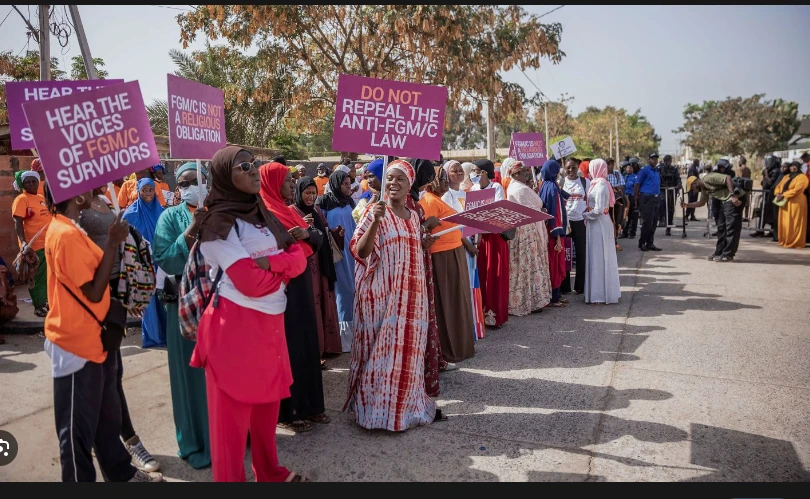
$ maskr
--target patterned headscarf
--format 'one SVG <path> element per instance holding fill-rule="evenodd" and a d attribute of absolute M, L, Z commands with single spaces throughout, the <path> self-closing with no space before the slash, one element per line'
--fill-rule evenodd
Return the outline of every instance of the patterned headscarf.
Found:
<path fill-rule="evenodd" d="M 43 172 L 42 162 L 40 158 L 36 158 L 32 161 L 31 166 L 31 171 L 39 172 Z"/>
<path fill-rule="evenodd" d="M 458 161 L 454 160 L 449 160 L 444 163 L 443 168 L 448 174 L 448 176 L 452 167 L 452 166 L 457 165 L 461 166 L 461 165 Z"/>
<path fill-rule="evenodd" d="M 525 166 L 523 162 L 514 160 L 511 160 L 510 167 L 507 173 L 507 178 L 511 178 L 513 175 L 518 174 L 521 170 L 525 168 L 530 168 Z M 512 159 L 511 157 L 506 159 Z"/>
<path fill-rule="evenodd" d="M 511 174 L 512 168 L 516 160 L 508 156 L 503 162 L 500 167 L 501 179 L 511 178 Z"/>
<path fill-rule="evenodd" d="M 396 169 L 400 171 L 405 174 L 408 179 L 410 184 L 413 185 L 416 177 L 416 173 L 412 165 L 408 162 L 404 160 L 395 160 L 389 164 L 385 173 L 387 174 L 391 169 Z"/>

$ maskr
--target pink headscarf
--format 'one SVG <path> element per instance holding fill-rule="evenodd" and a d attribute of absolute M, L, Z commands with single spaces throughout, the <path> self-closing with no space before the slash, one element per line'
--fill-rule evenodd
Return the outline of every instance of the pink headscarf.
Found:
<path fill-rule="evenodd" d="M 597 183 L 604 183 L 609 193 L 610 199 L 609 206 L 613 207 L 615 203 L 615 196 L 612 185 L 610 183 L 607 179 L 608 172 L 607 163 L 602 159 L 591 160 L 588 166 L 589 172 L 592 179 L 588 194 L 593 190 Z"/>

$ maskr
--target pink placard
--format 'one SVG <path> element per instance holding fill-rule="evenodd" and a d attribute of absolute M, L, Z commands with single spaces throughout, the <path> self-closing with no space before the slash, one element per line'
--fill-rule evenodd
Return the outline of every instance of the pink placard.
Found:
<path fill-rule="evenodd" d="M 542 166 L 547 159 L 547 154 L 545 140 L 542 133 L 512 133 L 510 143 L 509 152 L 509 156 L 517 160 L 522 162 L 527 166 Z"/>
<path fill-rule="evenodd" d="M 25 103 L 23 107 L 27 120 L 31 127 L 35 143 L 41 157 L 44 171 L 55 202 L 60 202 L 158 163 L 159 158 L 138 82 L 134 81 L 46 100 Z"/>
<path fill-rule="evenodd" d="M 471 191 L 467 193 L 464 205 L 465 211 L 474 209 L 495 202 L 495 189 L 484 189 L 482 190 Z M 485 231 L 471 226 L 465 226 L 463 229 L 463 233 L 464 237 L 469 237 Z"/>
<path fill-rule="evenodd" d="M 40 101 L 113 85 L 123 83 L 122 79 L 113 79 L 109 80 L 45 81 L 31 81 L 5 82 L 6 97 L 10 136 L 13 149 L 30 149 L 36 147 L 22 107 L 24 103 L 32 101 Z"/>
<path fill-rule="evenodd" d="M 226 145 L 226 135 L 224 113 L 224 93 L 221 89 L 209 86 L 170 74 L 167 74 L 170 155 L 174 158 L 185 159 L 211 159 L 215 153 Z"/>
<path fill-rule="evenodd" d="M 448 217 L 441 220 L 476 228 L 482 232 L 499 233 L 521 226 L 554 218 L 547 214 L 508 200 L 501 200 Z"/>
<path fill-rule="evenodd" d="M 445 87 L 343 74 L 339 76 L 332 146 L 333 150 L 436 160 L 440 159 L 444 121 L 448 92 Z"/>

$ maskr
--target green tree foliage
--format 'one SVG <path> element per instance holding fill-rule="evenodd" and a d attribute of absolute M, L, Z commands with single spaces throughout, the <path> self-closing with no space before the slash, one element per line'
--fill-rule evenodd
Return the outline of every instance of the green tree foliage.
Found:
<path fill-rule="evenodd" d="M 76 80 L 88 79 L 87 73 L 83 57 L 79 55 L 72 58 L 71 75 L 71 79 Z M 93 63 L 97 73 L 98 79 L 106 79 L 109 74 L 106 70 L 102 69 L 105 65 L 103 59 L 99 58 L 93 58 Z"/>
<path fill-rule="evenodd" d="M 739 97 L 733 98 L 729 97 L 722 101 L 704 101 L 701 105 L 688 103 L 684 111 L 684 124 L 673 133 L 686 133 L 687 137 L 683 140 L 683 144 L 692 148 L 698 153 L 760 156 L 767 152 L 787 148 L 788 142 L 799 128 L 798 104 L 780 99 L 764 100 L 765 94 L 756 94 L 747 98 Z"/>

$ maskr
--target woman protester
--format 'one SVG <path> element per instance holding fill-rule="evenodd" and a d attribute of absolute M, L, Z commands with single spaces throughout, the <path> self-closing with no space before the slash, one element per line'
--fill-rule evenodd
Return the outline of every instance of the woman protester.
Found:
<path fill-rule="evenodd" d="M 137 183 L 138 199 L 124 211 L 123 218 L 139 231 L 144 238 L 153 246 L 158 219 L 163 212 L 163 208 L 156 199 L 155 184 L 151 178 L 143 178 Z M 166 347 L 166 325 L 167 321 L 166 312 L 157 293 L 155 293 L 143 315 L 142 322 L 142 348 Z"/>
<path fill-rule="evenodd" d="M 167 317 L 166 334 L 169 375 L 173 412 L 178 448 L 178 456 L 195 469 L 202 469 L 211 465 L 211 452 L 205 378 L 205 370 L 190 367 L 190 363 L 195 343 L 184 338 L 180 332 L 177 297 L 162 300 Z M 156 265 L 168 274 L 166 290 L 172 289 L 177 293 L 189 252 L 197 239 L 193 220 L 199 220 L 204 213 L 203 202 L 207 189 L 205 181 L 206 173 L 202 170 L 203 178 L 198 180 L 195 162 L 187 162 L 180 166 L 175 172 L 181 203 L 167 209 L 160 215 L 155 232 L 153 251 Z M 204 193 L 201 198 L 200 185 Z"/>
<path fill-rule="evenodd" d="M 506 157 L 500 167 L 500 174 L 501 180 L 500 182 L 505 192 L 507 192 L 509 186 L 511 181 L 511 169 L 516 161 L 514 158 Z"/>
<path fill-rule="evenodd" d="M 439 236 L 430 248 L 433 275 L 435 307 L 441 351 L 444 361 L 456 363 L 474 357 L 474 336 L 473 313 L 471 298 L 466 246 L 473 246 L 462 234 L 462 227 L 455 224 L 445 222 L 433 229 L 432 234 L 455 227 L 453 231 Z M 447 204 L 441 197 L 449 191 L 449 183 L 447 173 L 442 167 L 435 167 L 435 180 L 427 186 L 419 204 L 423 209 L 425 216 L 440 219 L 457 214 L 459 211 Z"/>
<path fill-rule="evenodd" d="M 45 198 L 38 193 L 41 184 L 39 174 L 33 170 L 19 173 L 18 182 L 23 190 L 13 201 L 11 210 L 15 228 L 19 241 L 20 250 L 19 261 L 20 276 L 19 281 L 24 283 L 30 280 L 29 291 L 36 317 L 45 317 L 48 312 L 48 300 L 47 269 L 45 250 L 45 237 L 47 229 L 53 217 L 46 205 Z"/>
<path fill-rule="evenodd" d="M 424 378 L 424 358 L 428 337 L 429 301 L 424 262 L 419 214 L 408 207 L 408 193 L 415 181 L 416 173 L 410 162 L 395 160 L 388 165 L 385 188 L 388 199 L 368 206 L 349 244 L 350 250 L 358 265 L 355 317 L 356 332 L 352 353 L 347 402 L 344 407 L 352 412 L 357 423 L 364 428 L 401 431 L 444 418 L 426 392 Z"/>
<path fill-rule="evenodd" d="M 94 193 L 88 192 L 55 204 L 46 185 L 45 194 L 49 210 L 54 216 L 45 236 L 45 256 L 48 268 L 48 298 L 50 309 L 45 320 L 45 350 L 51 360 L 54 383 L 54 408 L 57 433 L 59 440 L 62 482 L 96 481 L 92 452 L 96 454 L 106 481 L 162 482 L 161 474 L 148 474 L 131 466 L 132 457 L 121 441 L 122 415 L 121 401 L 117 388 L 120 353 L 106 351 L 102 339 L 102 323 L 108 315 L 111 305 L 109 281 L 120 244 L 125 241 L 129 233 L 128 223 L 117 216 L 109 227 L 107 241 L 103 250 L 96 246 L 79 225 L 80 213 L 89 207 Z"/>
<path fill-rule="evenodd" d="M 779 245 L 788 248 L 804 248 L 806 244 L 808 217 L 808 201 L 805 194 L 810 184 L 807 176 L 801 172 L 801 162 L 793 161 L 789 167 L 789 172 L 781 181 L 774 190 L 776 203 L 786 202 L 779 208 L 778 221 L 778 239 Z"/>
<path fill-rule="evenodd" d="M 467 263 L 471 292 L 473 312 L 474 340 L 484 338 L 485 328 L 482 302 L 478 277 L 477 262 L 479 236 L 464 237 L 462 242 L 466 251 Z M 469 173 L 458 161 L 450 160 L 445 163 L 443 168 L 447 172 L 449 184 L 447 192 L 442 196 L 442 200 L 459 213 L 464 211 L 466 203 L 467 192 L 460 187 L 465 179 L 469 180 Z"/>
<path fill-rule="evenodd" d="M 335 294 L 338 313 L 342 351 L 348 353 L 351 349 L 354 331 L 353 320 L 353 309 L 355 297 L 355 262 L 349 251 L 349 243 L 356 226 L 352 213 L 355 206 L 351 196 L 351 181 L 348 174 L 342 171 L 335 171 L 329 178 L 330 192 L 321 196 L 316 200 L 316 204 L 326 217 L 328 225 L 337 229 L 337 244 L 343 252 L 343 259 L 335 264 L 336 274 Z M 318 184 L 317 177 L 314 181 Z"/>
<path fill-rule="evenodd" d="M 487 233 L 481 235 L 481 241 L 479 245 L 478 264 L 480 283 L 486 325 L 498 329 L 508 320 L 509 306 L 509 247 L 506 239 L 500 234 Z M 505 199 L 504 191 L 501 185 L 493 181 L 495 170 L 494 164 L 488 158 L 475 161 L 471 179 L 473 183 L 471 191 L 490 189 L 495 191 L 495 201 L 500 201 Z"/>
<path fill-rule="evenodd" d="M 465 162 L 461 164 L 461 166 L 464 172 L 464 178 L 460 184 L 460 189 L 466 192 L 469 192 L 474 184 L 473 183 L 470 177 L 473 169 L 476 166 L 470 162 Z"/>
<path fill-rule="evenodd" d="M 164 165 L 160 164 L 156 164 L 150 168 L 149 173 L 150 178 L 152 178 L 155 184 L 155 190 L 157 199 L 160 205 L 165 208 L 169 204 L 166 198 L 167 196 L 171 197 L 172 193 L 168 184 L 164 181 L 165 169 Z M 170 203 L 173 207 L 174 202 Z"/>
<path fill-rule="evenodd" d="M 572 160 L 567 160 L 565 168 L 565 176 L 562 190 L 569 194 L 566 204 L 566 212 L 570 230 L 568 235 L 572 238 L 575 254 L 575 278 L 573 290 L 576 294 L 583 294 L 585 289 L 586 247 L 586 228 L 584 218 L 584 213 L 587 206 L 587 193 L 591 182 L 585 177 L 579 176 L 578 164 Z M 561 293 L 571 292 L 570 270 L 561 284 Z"/>
<path fill-rule="evenodd" d="M 197 340 L 190 365 L 205 369 L 213 477 L 215 481 L 245 481 L 244 458 L 249 433 L 253 469 L 257 481 L 305 481 L 303 477 L 279 465 L 276 448 L 276 428 L 281 400 L 290 396 L 289 388 L 293 381 L 284 328 L 284 315 L 287 304 L 285 285 L 306 271 L 306 259 L 301 248 L 273 215 L 269 213 L 260 197 L 261 181 L 252 153 L 237 146 L 226 146 L 214 155 L 210 172 L 211 188 L 205 202 L 206 211 L 195 221 L 199 230 L 200 250 L 213 276 L 222 271 L 215 297 L 202 315 L 197 332 Z"/>
<path fill-rule="evenodd" d="M 569 196 L 567 192 L 561 190 L 557 184 L 556 180 L 560 170 L 560 164 L 555 160 L 547 160 L 541 170 L 543 181 L 540 190 L 539 195 L 547 212 L 553 217 L 545 222 L 548 233 L 548 244 L 549 266 L 552 290 L 552 298 L 549 307 L 566 307 L 569 301 L 561 296 L 561 285 L 566 275 L 565 256 L 561 237 L 565 236 L 567 224 L 567 214 L 564 205 Z"/>
<path fill-rule="evenodd" d="M 509 268 L 510 283 L 509 290 L 509 315 L 523 316 L 539 312 L 551 301 L 551 280 L 549 272 L 547 231 L 543 221 L 517 227 L 514 239 L 508 242 L 510 259 Z M 532 179 L 532 169 L 519 161 L 512 161 L 510 175 L 511 180 L 507 192 L 507 199 L 538 211 L 543 211 L 543 203 L 534 191 L 529 186 Z"/>
<path fill-rule="evenodd" d="M 81 210 L 79 218 L 79 226 L 99 249 L 107 248 L 110 227 L 115 223 L 116 218 L 111 201 L 106 196 L 107 186 L 102 186 L 93 190 L 89 208 Z M 120 433 L 126 448 L 132 457 L 132 464 L 141 471 L 154 472 L 160 470 L 160 464 L 145 447 L 135 429 L 128 409 L 128 405 L 123 386 L 123 363 L 121 354 L 119 349 L 116 353 L 118 357 L 117 386 L 121 410 L 121 428 Z M 114 296 L 117 289 L 121 271 L 120 266 L 123 253 L 119 245 L 119 250 L 116 254 L 110 277 L 110 288 Z"/>
<path fill-rule="evenodd" d="M 317 320 L 311 273 L 307 271 L 289 281 L 286 286 L 288 305 L 284 314 L 284 326 L 293 379 L 290 398 L 282 400 L 279 415 L 279 426 L 298 432 L 305 432 L 312 429 L 311 423 L 326 424 L 331 421 L 325 412 Z M 261 197 L 269 212 L 278 219 L 284 228 L 295 239 L 305 258 L 313 257 L 324 243 L 328 244 L 327 236 L 318 229 L 310 226 L 295 210 L 285 203 L 293 199 L 295 188 L 288 168 L 280 163 L 269 163 L 260 167 L 261 185 Z"/>
<path fill-rule="evenodd" d="M 584 214 L 586 220 L 587 238 L 587 253 L 585 278 L 585 303 L 617 304 L 621 296 L 619 276 L 612 220 L 609 213 L 609 209 L 615 202 L 614 191 L 607 178 L 608 172 L 607 163 L 602 159 L 597 159 L 590 162 L 589 171 L 592 181 L 588 191 L 588 206 Z"/>
<path fill-rule="evenodd" d="M 293 207 L 308 225 L 310 229 L 316 229 L 322 233 L 326 239 L 322 243 L 316 253 L 308 257 L 308 266 L 313 283 L 313 293 L 321 359 L 324 354 L 342 354 L 341 337 L 334 291 L 337 277 L 333 260 L 333 251 L 328 238 L 332 238 L 328 224 L 320 209 L 314 205 L 317 198 L 317 187 L 312 177 L 305 176 L 299 179 L 295 187 Z M 321 360 L 321 366 L 325 369 L 325 361 Z"/>
<path fill-rule="evenodd" d="M 118 192 L 118 203 L 121 210 L 124 210 L 137 201 L 139 193 L 138 183 L 139 183 L 141 179 L 150 177 L 150 167 L 136 172 L 126 179 Z"/>

